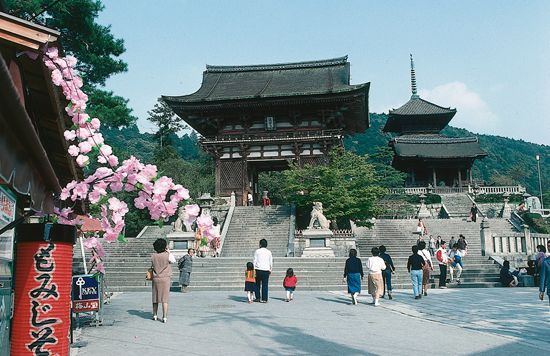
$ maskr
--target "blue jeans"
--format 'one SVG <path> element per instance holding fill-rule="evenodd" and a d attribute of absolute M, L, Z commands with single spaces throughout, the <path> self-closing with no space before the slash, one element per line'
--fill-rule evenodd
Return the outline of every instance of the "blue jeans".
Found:
<path fill-rule="evenodd" d="M 382 273 L 384 288 L 383 296 L 387 293 L 385 292 L 390 292 L 392 291 L 392 287 L 391 282 L 392 274 L 388 266 L 385 271 L 384 269 L 382 272 Z"/>
<path fill-rule="evenodd" d="M 256 270 L 256 286 L 255 295 L 257 300 L 267 301 L 268 299 L 268 284 L 269 280 L 270 272 L 265 270 Z"/>
<path fill-rule="evenodd" d="M 422 270 L 411 270 L 410 274 L 411 276 L 413 291 L 415 297 L 421 295 L 422 283 L 422 278 L 423 274 Z"/>

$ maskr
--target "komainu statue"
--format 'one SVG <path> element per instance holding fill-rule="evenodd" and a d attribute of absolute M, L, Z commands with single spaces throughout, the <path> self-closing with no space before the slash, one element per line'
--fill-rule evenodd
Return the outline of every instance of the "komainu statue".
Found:
<path fill-rule="evenodd" d="M 330 220 L 329 220 L 324 216 L 323 211 L 323 207 L 321 202 L 313 202 L 313 208 L 311 213 L 311 217 L 308 228 L 306 229 L 322 229 L 324 230 L 329 229 L 330 224 Z M 317 221 L 319 226 L 314 225 Z"/>
<path fill-rule="evenodd" d="M 176 232 L 191 232 L 193 231 L 188 221 L 188 217 L 189 217 L 185 209 L 185 207 L 180 207 L 180 208 L 178 212 L 178 217 L 174 223 L 173 227 L 173 231 Z"/>

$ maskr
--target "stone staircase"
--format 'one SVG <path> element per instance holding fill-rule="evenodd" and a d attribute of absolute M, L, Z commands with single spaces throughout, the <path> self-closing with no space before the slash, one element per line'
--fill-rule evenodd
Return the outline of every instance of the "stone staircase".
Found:
<path fill-rule="evenodd" d="M 160 237 L 170 232 L 170 228 L 147 227 L 145 232 L 138 238 L 129 238 L 127 243 L 104 244 L 107 254 L 105 261 L 106 270 L 105 281 L 106 287 L 108 292 L 125 291 L 148 291 L 151 287 L 151 282 L 145 280 L 145 272 L 150 266 L 150 257 L 153 250 L 152 245 L 156 238 Z M 270 290 L 282 290 L 282 284 L 287 268 L 293 268 L 299 280 L 299 290 L 339 290 L 345 288 L 342 280 L 345 258 L 310 258 L 306 259 L 298 258 L 274 257 L 274 268 L 270 281 Z M 206 258 L 194 257 L 190 289 L 195 290 L 244 290 L 244 273 L 247 262 L 252 260 L 253 253 L 246 257 L 234 257 Z M 82 273 L 82 261 L 79 243 L 75 245 L 73 270 L 77 273 Z M 176 265 L 172 265 L 173 274 L 172 276 L 173 290 L 178 290 L 178 279 L 179 273 Z"/>
<path fill-rule="evenodd" d="M 472 201 L 466 193 L 455 194 L 441 194 L 442 202 L 446 208 L 450 218 L 463 219 L 468 218 L 470 214 L 470 210 L 472 206 Z"/>
<path fill-rule="evenodd" d="M 417 220 L 386 220 L 377 220 L 373 229 L 363 228 L 358 228 L 356 233 L 357 237 L 357 246 L 363 259 L 371 255 L 370 251 L 372 247 L 385 245 L 396 266 L 396 274 L 394 278 L 394 288 L 411 288 L 410 279 L 406 269 L 408 256 L 412 253 L 411 248 L 416 242 L 418 235 L 412 233 L 416 228 Z M 489 287 L 500 286 L 499 277 L 499 266 L 494 264 L 487 256 L 481 256 L 481 244 L 479 228 L 479 223 L 474 223 L 453 219 L 426 219 L 424 221 L 430 234 L 436 238 L 439 234 L 447 243 L 452 235 L 457 239 L 459 234 L 463 234 L 468 242 L 468 254 L 464 259 L 464 271 L 461 278 L 463 283 L 459 287 Z M 504 219 L 494 219 L 491 226 L 500 231 L 515 231 L 512 225 Z M 437 286 L 439 275 L 439 269 L 433 257 L 435 271 L 432 272 L 431 287 Z M 455 288 L 458 285 L 450 285 Z"/>
<path fill-rule="evenodd" d="M 274 268 L 270 284 L 272 290 L 282 290 L 282 281 L 287 268 L 292 267 L 299 278 L 299 290 L 345 290 L 346 286 L 342 282 L 342 277 L 345 258 L 285 258 L 289 225 L 288 218 L 288 207 L 267 207 L 265 212 L 258 207 L 237 207 L 220 258 L 207 258 L 194 257 L 191 290 L 244 290 L 244 273 L 246 262 L 251 261 L 260 238 L 268 239 L 269 247 L 274 253 Z M 152 244 L 158 237 L 164 237 L 171 231 L 171 227 L 162 227 L 151 226 L 145 228 L 137 238 L 129 238 L 127 243 L 104 244 L 107 254 L 105 261 L 107 271 L 105 279 L 107 291 L 149 291 L 151 282 L 145 280 L 145 273 L 150 264 L 150 256 L 153 251 Z M 411 289 L 410 279 L 406 271 L 406 262 L 410 253 L 410 247 L 415 243 L 418 236 L 412 232 L 416 230 L 416 220 L 377 220 L 374 229 L 358 228 L 357 233 L 357 245 L 363 260 L 370 256 L 370 250 L 373 246 L 386 245 L 398 269 L 394 279 L 394 288 Z M 448 241 L 451 233 L 456 237 L 460 232 L 465 235 L 469 243 L 469 255 L 464 259 L 465 267 L 462 287 L 479 287 L 498 286 L 498 267 L 480 254 L 479 223 L 470 223 L 455 219 L 426 219 L 425 222 L 430 233 L 435 236 L 439 234 Z M 494 232 L 513 231 L 512 225 L 504 219 L 493 219 L 490 226 Z M 77 242 L 74 254 L 74 273 L 81 273 L 82 269 L 80 246 Z M 177 289 L 178 274 L 177 266 L 173 265 L 173 288 Z M 431 282 L 432 286 L 436 285 L 439 272 L 436 265 Z"/>
<path fill-rule="evenodd" d="M 235 208 L 221 252 L 221 257 L 234 257 L 253 256 L 254 252 L 258 247 L 260 238 L 265 238 L 268 242 L 268 249 L 271 250 L 274 257 L 283 257 L 287 255 L 288 238 L 290 226 L 290 206 L 271 206 L 267 207 L 251 206 L 239 206 Z"/>

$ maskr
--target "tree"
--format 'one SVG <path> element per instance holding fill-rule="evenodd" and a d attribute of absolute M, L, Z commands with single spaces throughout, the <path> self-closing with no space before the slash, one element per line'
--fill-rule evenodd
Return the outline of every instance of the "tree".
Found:
<path fill-rule="evenodd" d="M 153 109 L 148 112 L 149 117 L 146 119 L 156 125 L 158 129 L 154 136 L 160 141 L 160 146 L 173 144 L 173 138 L 170 136 L 188 127 L 179 117 L 177 117 L 170 107 L 160 98 L 159 98 Z"/>
<path fill-rule="evenodd" d="M 103 26 L 94 22 L 104 7 L 100 0 L 65 0 L 61 1 L 47 0 L 6 0 L 6 7 L 8 12 L 13 15 L 31 21 L 38 22 L 48 27 L 61 31 L 61 42 L 65 53 L 78 57 L 77 69 L 85 84 L 82 90 L 89 95 L 88 114 L 100 116 L 104 127 L 118 127 L 131 125 L 138 119 L 131 114 L 131 110 L 127 106 L 127 100 L 101 88 L 107 79 L 113 75 L 127 71 L 127 64 L 119 58 L 125 51 L 124 40 L 113 37 L 109 26 Z"/>
<path fill-rule="evenodd" d="M 360 156 L 340 148 L 334 148 L 329 155 L 329 163 L 325 165 L 305 165 L 301 167 L 295 163 L 289 170 L 284 172 L 285 180 L 285 192 L 290 199 L 295 202 L 298 208 L 310 208 L 313 202 L 318 201 L 323 203 L 325 216 L 333 222 L 341 222 L 348 219 L 354 220 L 357 225 L 362 226 L 368 225 L 368 219 L 380 213 L 380 208 L 375 206 L 375 202 L 384 196 L 388 192 L 381 184 L 381 180 L 377 173 L 373 164 L 369 163 L 367 156 Z"/>

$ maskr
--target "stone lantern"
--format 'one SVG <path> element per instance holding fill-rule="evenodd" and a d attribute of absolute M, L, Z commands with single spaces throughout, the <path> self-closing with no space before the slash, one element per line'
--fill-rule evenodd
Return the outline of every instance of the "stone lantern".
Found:
<path fill-rule="evenodd" d="M 418 218 L 424 218 L 431 217 L 431 213 L 430 212 L 427 208 L 425 204 L 425 201 L 427 197 L 426 195 L 422 193 L 419 197 L 420 201 L 420 207 L 418 213 Z"/>
<path fill-rule="evenodd" d="M 203 193 L 198 199 L 197 197 L 197 202 L 199 206 L 202 210 L 201 215 L 210 215 L 210 212 L 214 204 L 214 199 L 211 195 L 210 193 Z"/>
<path fill-rule="evenodd" d="M 507 192 L 506 191 L 503 195 L 503 206 L 501 210 L 501 214 L 500 214 L 502 218 L 506 218 L 507 219 L 511 218 L 512 209 L 511 208 L 508 202 L 509 202 L 510 194 Z"/>

